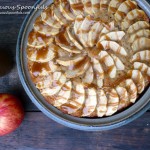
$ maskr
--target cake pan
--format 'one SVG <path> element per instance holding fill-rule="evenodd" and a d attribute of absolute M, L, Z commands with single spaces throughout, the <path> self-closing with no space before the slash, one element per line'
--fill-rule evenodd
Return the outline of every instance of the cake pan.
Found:
<path fill-rule="evenodd" d="M 35 20 L 40 14 L 42 10 L 38 9 L 32 9 L 29 15 L 27 15 L 21 27 L 18 38 L 16 49 L 16 58 L 18 71 L 21 82 L 26 92 L 34 104 L 46 115 L 50 118 L 61 124 L 71 128 L 87 131 L 99 131 L 113 129 L 124 125 L 134 120 L 139 117 L 150 108 L 150 86 L 148 86 L 138 99 L 136 103 L 127 109 L 122 112 L 116 114 L 112 116 L 103 118 L 79 118 L 66 114 L 63 113 L 53 106 L 48 103 L 40 93 L 32 81 L 27 67 L 27 62 L 26 51 L 28 35 L 32 28 L 33 28 L 33 24 Z M 150 18 L 150 5 L 144 0 L 136 0 L 139 5 L 147 14 Z M 34 6 L 47 6 L 53 2 L 52 0 L 38 0 Z"/>

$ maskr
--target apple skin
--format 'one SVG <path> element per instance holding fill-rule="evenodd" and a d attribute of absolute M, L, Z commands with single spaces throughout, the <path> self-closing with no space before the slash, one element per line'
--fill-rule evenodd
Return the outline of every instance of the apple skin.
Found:
<path fill-rule="evenodd" d="M 1 94 L 0 92 L 0 136 L 2 136 L 10 133 L 19 127 L 19 126 L 23 120 L 24 116 L 24 110 L 20 101 L 19 100 L 19 99 L 12 95 L 8 94 Z"/>

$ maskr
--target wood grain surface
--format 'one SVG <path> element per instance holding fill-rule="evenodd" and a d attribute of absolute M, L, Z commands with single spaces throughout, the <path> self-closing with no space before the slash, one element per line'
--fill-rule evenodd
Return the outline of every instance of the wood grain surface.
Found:
<path fill-rule="evenodd" d="M 10 149 L 11 150 L 68 150 L 148 150 L 150 147 L 150 122 L 149 117 L 150 119 L 150 113 L 146 113 L 144 116 L 129 124 L 120 128 L 114 130 L 99 132 L 88 132 L 80 131 L 68 128 L 61 125 L 55 122 L 48 118 L 40 112 L 33 113 L 31 112 L 27 112 L 23 123 L 18 130 L 11 134 L 5 137 L 0 138 L 0 150 Z"/>
<path fill-rule="evenodd" d="M 150 111 L 147 112 L 141 117 L 135 121 L 127 125 L 114 130 L 102 132 L 85 132 L 71 129 L 63 126 L 51 120 L 41 113 L 31 101 L 25 92 L 22 86 L 18 76 L 16 65 L 15 56 L 17 36 L 25 15 L 0 15 L 0 53 L 2 51 L 10 57 L 12 61 L 12 68 L 6 76 L 0 77 L 0 93 L 10 93 L 15 95 L 20 98 L 25 108 L 26 113 L 24 121 L 20 127 L 14 132 L 4 137 L 0 137 L 0 150 L 150 150 Z M 0 6 L 11 6 L 19 4 L 23 6 L 32 6 L 37 0 L 14 0 L 16 1 L 8 0 L 0 0 Z"/>

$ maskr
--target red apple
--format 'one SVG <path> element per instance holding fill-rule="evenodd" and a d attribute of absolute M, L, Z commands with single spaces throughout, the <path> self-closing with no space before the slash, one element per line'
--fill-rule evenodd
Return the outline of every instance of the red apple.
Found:
<path fill-rule="evenodd" d="M 24 117 L 24 111 L 22 106 L 19 100 L 19 99 L 12 95 L 8 94 L 0 94 L 0 136 L 2 136 L 10 133 L 16 129 L 21 123 Z"/>

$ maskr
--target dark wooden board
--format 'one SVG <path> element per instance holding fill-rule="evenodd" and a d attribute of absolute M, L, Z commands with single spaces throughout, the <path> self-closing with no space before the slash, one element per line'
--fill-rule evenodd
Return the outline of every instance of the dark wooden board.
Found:
<path fill-rule="evenodd" d="M 14 94 L 19 97 L 22 101 L 25 107 L 25 110 L 28 111 L 38 111 L 38 110 L 34 104 L 33 105 L 31 101 L 28 97 L 23 88 L 19 79 L 19 77 L 17 71 L 15 56 L 16 54 L 16 44 L 19 31 L 22 23 L 25 17 L 25 15 L 21 15 L 21 14 L 19 15 L 0 15 L 0 51 L 3 51 L 11 57 L 13 61 L 13 67 L 9 74 L 6 75 L 2 77 L 0 77 L 0 93 L 10 93 Z M 26 6 L 31 6 L 37 1 L 35 0 L 30 0 L 26 1 L 20 0 L 15 1 L 7 0 L 0 0 L 0 6 L 15 6 L 21 4 L 19 5 Z"/>
<path fill-rule="evenodd" d="M 127 125 L 114 130 L 99 132 L 88 132 L 80 131 L 68 128 L 61 125 L 55 122 L 48 118 L 40 112 L 32 113 L 27 113 L 23 123 L 17 130 L 9 135 L 0 138 L 0 150 L 150 150 L 150 113 L 147 113 L 142 117 L 131 123 Z"/>

